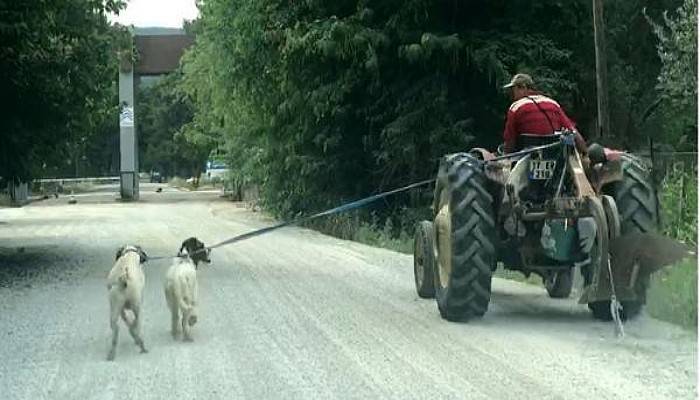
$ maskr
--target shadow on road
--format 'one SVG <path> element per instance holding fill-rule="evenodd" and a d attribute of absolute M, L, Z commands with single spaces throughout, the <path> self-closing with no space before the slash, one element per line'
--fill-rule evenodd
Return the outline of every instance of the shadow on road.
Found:
<path fill-rule="evenodd" d="M 73 247 L 53 245 L 43 245 L 28 247 L 0 247 L 0 287 L 10 288 L 17 287 L 31 287 L 38 284 L 48 284 L 70 280 L 82 277 L 85 271 L 84 265 L 91 255 L 83 249 L 79 250 Z"/>

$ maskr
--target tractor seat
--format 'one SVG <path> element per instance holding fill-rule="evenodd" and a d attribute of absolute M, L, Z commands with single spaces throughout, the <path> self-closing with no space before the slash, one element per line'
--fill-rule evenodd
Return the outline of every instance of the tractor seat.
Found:
<path fill-rule="evenodd" d="M 558 142 L 561 135 L 557 134 L 542 135 L 532 134 L 523 133 L 518 135 L 516 141 L 516 145 L 517 151 L 523 150 L 529 147 L 532 147 L 545 145 Z"/>

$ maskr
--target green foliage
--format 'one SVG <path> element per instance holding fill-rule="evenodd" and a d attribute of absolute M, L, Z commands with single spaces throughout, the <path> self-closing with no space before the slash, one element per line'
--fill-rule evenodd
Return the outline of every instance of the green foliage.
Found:
<path fill-rule="evenodd" d="M 696 330 L 698 318 L 697 308 L 698 304 L 697 269 L 697 259 L 691 259 L 669 268 L 663 270 L 653 276 L 648 295 L 648 310 L 649 314 L 659 319 L 678 324 L 687 328 Z"/>
<path fill-rule="evenodd" d="M 261 183 L 265 205 L 279 216 L 316 210 L 381 189 L 432 176 L 441 155 L 475 146 L 494 148 L 501 142 L 502 120 L 509 101 L 498 87 L 517 71 L 532 72 L 542 90 L 555 96 L 575 119 L 585 136 L 592 131 L 595 114 L 595 72 L 590 1 L 554 2 L 549 1 L 477 2 L 414 0 L 409 2 L 344 0 L 332 3 L 237 0 L 213 0 L 200 4 L 201 18 L 189 28 L 198 34 L 196 45 L 185 58 L 182 88 L 194 101 L 195 113 L 190 136 L 217 141 L 235 167 L 232 177 L 237 184 Z M 616 136 L 603 141 L 632 148 L 644 145 L 649 134 L 663 142 L 667 135 L 659 135 L 659 125 L 676 119 L 665 119 L 641 123 L 641 117 L 657 96 L 654 85 L 663 62 L 657 57 L 656 37 L 642 10 L 655 17 L 678 5 L 680 0 L 613 2 L 605 9 L 609 42 L 612 124 Z M 390 205 L 406 204 L 406 197 Z"/>
<path fill-rule="evenodd" d="M 683 170 L 673 170 L 665 177 L 662 188 L 660 191 L 660 198 L 662 214 L 663 230 L 666 235 L 687 243 L 697 244 L 697 226 L 698 222 L 697 195 L 697 191 L 698 183 L 696 174 L 687 172 Z"/>
<path fill-rule="evenodd" d="M 205 135 L 223 141 L 237 182 L 253 181 L 262 184 L 265 205 L 280 216 L 324 208 L 340 201 L 433 175 L 440 157 L 446 153 L 463 150 L 478 144 L 494 148 L 501 141 L 502 119 L 509 101 L 498 88 L 518 69 L 536 73 L 544 88 L 553 92 L 575 92 L 575 63 L 570 62 L 572 52 L 549 33 L 569 27 L 564 18 L 583 17 L 588 9 L 582 6 L 547 5 L 546 14 L 533 11 L 531 17 L 541 22 L 515 23 L 521 30 L 510 26 L 522 16 L 510 8 L 489 3 L 466 5 L 458 1 L 342 1 L 326 4 L 315 2 L 288 3 L 277 0 L 213 0 L 200 4 L 201 18 L 195 25 L 198 40 L 185 59 L 183 88 L 194 101 L 196 111 L 192 125 Z"/>
<path fill-rule="evenodd" d="M 657 88 L 663 101 L 662 109 L 664 116 L 663 126 L 666 132 L 667 141 L 679 147 L 686 148 L 696 148 L 697 122 L 697 8 L 697 0 L 684 0 L 682 4 L 671 17 L 667 12 L 663 12 L 663 22 L 657 23 L 648 18 L 658 39 L 657 48 L 662 67 L 658 77 Z"/>
<path fill-rule="evenodd" d="M 104 127 L 108 119 L 117 120 L 113 96 L 116 92 L 113 84 L 117 66 L 114 60 L 116 38 L 124 31 L 110 26 L 105 15 L 109 12 L 117 12 L 126 4 L 120 0 L 99 1 L 87 0 L 67 0 L 58 2 L 30 1 L 0 1 L 0 74 L 3 78 L 3 85 L 0 91 L 0 107 L 3 119 L 0 152 L 0 178 L 28 180 L 32 175 L 45 174 L 54 166 L 56 172 L 67 166 L 72 170 L 88 145 L 87 137 Z"/>
<path fill-rule="evenodd" d="M 213 145 L 210 140 L 202 140 L 194 135 L 188 130 L 193 118 L 193 107 L 190 98 L 179 89 L 178 83 L 181 79 L 180 72 L 176 71 L 162 78 L 152 86 L 142 87 L 139 91 L 137 97 L 139 118 L 137 120 L 137 130 L 139 134 L 140 169 L 146 171 L 156 170 L 165 176 L 197 176 L 201 173 Z"/>
<path fill-rule="evenodd" d="M 697 259 L 689 259 L 676 265 L 665 268 L 653 276 L 648 296 L 648 312 L 654 317 L 681 325 L 688 328 L 697 329 Z M 697 246 L 697 191 L 698 183 L 695 170 L 689 171 L 682 168 L 674 168 L 669 171 L 663 181 L 659 193 L 660 197 L 663 227 L 663 233 L 693 246 Z"/>
<path fill-rule="evenodd" d="M 612 137 L 601 138 L 602 143 L 631 150 L 635 150 L 645 146 L 650 135 L 657 140 L 662 140 L 658 126 L 648 121 L 642 121 L 642 116 L 656 99 L 657 94 L 654 88 L 660 65 L 655 46 L 655 36 L 652 28 L 647 22 L 643 10 L 652 15 L 658 15 L 665 10 L 676 5 L 679 0 L 630 0 L 632 1 L 605 2 L 605 20 L 607 45 L 609 89 L 609 109 Z M 596 106 L 595 65 L 590 65 L 581 72 L 593 85 L 588 86 L 585 96 L 593 102 L 589 104 L 588 111 L 593 118 L 597 113 Z M 595 60 L 592 47 L 581 59 Z M 585 41 L 592 41 L 592 31 L 589 36 L 581 39 Z M 596 127 L 588 124 L 586 131 L 592 131 Z"/>

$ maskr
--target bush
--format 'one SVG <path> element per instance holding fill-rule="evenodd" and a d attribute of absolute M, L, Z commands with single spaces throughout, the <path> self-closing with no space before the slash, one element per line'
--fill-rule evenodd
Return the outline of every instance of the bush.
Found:
<path fill-rule="evenodd" d="M 1 193 L 0 194 L 0 207 L 10 207 L 12 204 L 11 199 L 8 195 Z"/>
<path fill-rule="evenodd" d="M 683 261 L 676 265 L 668 267 L 653 276 L 649 291 L 648 302 L 648 311 L 651 316 L 689 328 L 697 329 L 697 259 Z M 684 170 L 674 169 L 665 176 L 660 192 L 661 212 L 663 225 L 662 230 L 664 234 L 697 247 L 697 178 L 693 175 Z"/>
<path fill-rule="evenodd" d="M 677 265 L 663 270 L 653 276 L 648 295 L 648 311 L 650 315 L 656 318 L 681 325 L 682 327 L 697 329 L 697 306 L 698 302 L 697 291 L 697 260 L 687 260 Z"/>
<path fill-rule="evenodd" d="M 696 176 L 689 173 L 682 169 L 673 169 L 664 179 L 660 193 L 661 210 L 663 226 L 663 233 L 678 240 L 688 243 L 697 244 L 697 180 Z"/>

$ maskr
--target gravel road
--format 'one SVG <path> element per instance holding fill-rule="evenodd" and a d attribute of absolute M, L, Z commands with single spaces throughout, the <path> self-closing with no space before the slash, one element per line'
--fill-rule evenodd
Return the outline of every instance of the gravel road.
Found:
<path fill-rule="evenodd" d="M 110 339 L 105 278 L 112 265 L 116 248 L 123 243 L 139 243 L 151 255 L 174 255 L 183 239 L 194 235 L 209 244 L 273 222 L 239 205 L 220 199 L 216 192 L 189 193 L 172 190 L 154 193 L 155 185 L 142 185 L 142 202 L 132 203 L 115 202 L 111 193 L 76 196 L 78 203 L 70 206 L 65 198 L 44 200 L 22 208 L 0 209 L 0 399 L 429 399 L 695 399 L 697 363 L 696 335 L 646 316 L 627 324 L 625 339 L 615 339 L 612 325 L 592 320 L 586 308 L 570 300 L 550 300 L 542 288 L 495 278 L 492 304 L 485 318 L 464 324 L 441 321 L 434 301 L 418 299 L 413 286 L 412 257 L 325 236 L 309 230 L 291 227 L 211 252 L 212 264 L 198 270 L 200 306 L 193 344 L 174 341 L 169 334 L 169 316 L 161 284 L 169 261 L 155 261 L 145 264 L 146 280 L 143 335 L 150 353 L 140 354 L 123 327 L 115 362 L 105 361 Z"/>

